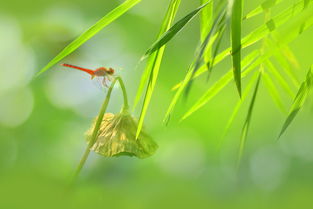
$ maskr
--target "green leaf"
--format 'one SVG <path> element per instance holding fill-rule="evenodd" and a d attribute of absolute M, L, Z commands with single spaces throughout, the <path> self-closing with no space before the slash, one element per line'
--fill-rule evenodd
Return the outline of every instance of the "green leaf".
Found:
<path fill-rule="evenodd" d="M 141 1 L 142 0 L 126 0 L 126 1 L 114 9 L 106 15 L 95 24 L 88 29 L 82 34 L 72 42 L 68 45 L 55 57 L 43 68 L 41 69 L 39 73 L 37 73 L 37 76 L 44 72 L 73 52 L 83 44 L 95 35 L 100 31 L 106 26 L 115 20 L 126 12 Z"/>
<path fill-rule="evenodd" d="M 286 24 L 282 27 L 281 27 L 277 30 L 274 31 L 276 32 L 272 35 L 276 38 L 277 43 L 281 44 L 279 45 L 284 45 L 299 36 L 299 31 L 301 27 L 303 31 L 307 29 L 312 26 L 313 22 L 313 14 L 312 16 L 313 10 L 313 6 L 311 5 L 307 6 L 307 7 L 304 11 L 302 8 L 302 4 L 298 5 L 299 6 L 295 5 L 294 11 L 300 13 L 298 16 L 293 16 L 293 18 Z M 304 28 L 302 25 L 305 23 L 305 24 Z M 309 2 L 312 3 L 313 1 Z"/>
<path fill-rule="evenodd" d="M 304 9 L 307 8 L 307 7 L 309 4 L 311 0 L 304 0 L 304 7 L 303 5 Z"/>
<path fill-rule="evenodd" d="M 223 35 L 224 35 L 224 33 L 226 26 L 224 25 L 219 29 L 218 34 L 216 39 L 216 43 L 212 54 L 212 56 L 210 60 L 212 61 L 207 62 L 208 73 L 208 77 L 207 81 L 208 80 L 211 74 L 213 66 L 214 66 L 215 59 L 217 55 L 218 51 L 219 50 Z"/>
<path fill-rule="evenodd" d="M 168 122 L 173 111 L 176 105 L 184 90 L 188 84 L 192 77 L 193 73 L 193 63 L 189 68 L 186 75 L 184 80 L 182 82 L 175 94 L 171 101 L 171 102 L 168 108 L 163 121 L 164 123 L 168 123 Z"/>
<path fill-rule="evenodd" d="M 187 96 L 190 90 L 192 83 L 192 79 L 198 70 L 201 65 L 207 47 L 214 43 L 213 42 L 212 40 L 216 40 L 214 36 L 215 34 L 218 39 L 218 33 L 223 31 L 222 30 L 222 29 L 225 25 L 226 10 L 224 9 L 222 9 L 219 14 L 215 19 L 211 28 L 205 39 L 202 43 L 199 49 L 196 54 L 195 59 L 195 60 L 191 66 L 192 70 L 192 74 L 190 78 L 187 83 L 187 85 L 185 89 L 185 95 Z"/>
<path fill-rule="evenodd" d="M 186 24 L 190 22 L 199 12 L 202 9 L 206 6 L 208 5 L 208 3 L 204 3 L 206 4 L 202 5 L 188 14 L 177 22 L 168 30 L 148 49 L 142 59 L 143 60 L 144 59 L 160 48 L 168 42 L 179 32 L 184 28 Z"/>
<path fill-rule="evenodd" d="M 294 93 L 291 89 L 289 85 L 279 72 L 271 62 L 272 61 L 267 60 L 266 59 L 265 64 L 266 67 L 269 71 L 275 78 L 279 83 L 286 93 L 293 98 L 294 97 Z"/>
<path fill-rule="evenodd" d="M 204 4 L 208 2 L 208 4 L 205 8 L 204 7 L 200 13 L 200 34 L 201 42 L 203 42 L 204 41 L 207 34 L 208 34 L 213 22 L 213 1 L 211 0 L 200 0 L 200 5 Z M 212 47 L 208 46 L 205 51 L 204 56 L 204 60 L 205 62 L 209 62 L 211 55 L 211 48 Z"/>
<path fill-rule="evenodd" d="M 208 5 L 204 8 L 202 10 L 200 14 L 200 29 L 201 35 L 200 33 L 201 39 L 201 41 L 204 41 L 205 38 L 208 33 L 211 26 L 211 25 L 213 18 L 213 1 L 211 0 L 200 0 L 200 4 L 203 5 L 206 3 L 208 3 Z"/>
<path fill-rule="evenodd" d="M 303 10 L 305 10 L 308 6 L 310 2 L 310 0 L 304 0 Z M 299 30 L 300 35 L 302 33 L 305 26 L 305 21 L 301 26 Z"/>
<path fill-rule="evenodd" d="M 151 54 L 148 59 L 147 65 L 142 75 L 138 89 L 136 95 L 134 103 L 133 109 L 135 109 L 139 102 L 141 97 L 142 97 L 145 86 L 149 79 L 151 75 L 151 72 L 154 67 L 157 56 L 161 56 L 156 52 L 152 54 Z M 171 9 L 173 9 L 176 3 L 172 1 L 169 7 L 164 19 L 160 30 L 158 36 L 158 40 L 170 27 L 169 23 L 171 16 Z M 160 48 L 163 49 L 159 51 L 161 51 L 164 49 Z M 179 5 L 178 3 L 177 7 Z"/>
<path fill-rule="evenodd" d="M 232 78 L 232 69 L 230 69 L 226 74 L 212 85 L 204 94 L 201 98 L 197 100 L 197 101 L 184 115 L 181 120 L 184 120 L 207 103 L 229 83 L 231 82 Z M 255 51 L 243 59 L 242 63 L 243 67 L 243 72 L 242 76 L 243 78 L 251 72 L 254 68 L 260 64 L 262 60 L 259 58 L 255 60 L 259 54 L 257 51 Z M 173 99 L 172 102 L 173 104 Z"/>
<path fill-rule="evenodd" d="M 287 112 L 286 108 L 283 103 L 280 95 L 277 89 L 277 88 L 272 80 L 268 74 L 264 73 L 263 75 L 265 86 L 267 87 L 268 91 L 271 96 L 273 100 L 277 106 L 281 111 L 282 113 L 286 114 Z"/>
<path fill-rule="evenodd" d="M 261 78 L 262 73 L 260 70 L 258 78 L 253 94 L 249 107 L 245 122 L 243 127 L 241 136 L 239 152 L 238 159 L 238 167 L 240 164 L 240 162 L 243 155 L 244 149 L 246 142 L 250 125 L 252 115 L 255 103 L 256 98 L 258 91 Z"/>
<path fill-rule="evenodd" d="M 306 100 L 313 86 L 313 65 L 310 70 L 308 72 L 305 80 L 301 85 L 299 89 L 292 105 L 290 109 L 289 114 L 283 125 L 278 138 L 280 138 L 284 133 L 296 116 L 298 112 L 299 112 Z"/>
<path fill-rule="evenodd" d="M 224 50 L 224 51 L 220 53 L 216 56 L 215 57 L 215 61 L 212 66 L 213 67 L 220 62 L 226 57 L 230 54 L 229 51 Z M 207 71 L 207 64 L 203 64 L 205 65 L 200 66 L 196 73 L 194 74 L 193 79 L 196 78 L 201 75 L 205 72 Z M 176 89 L 180 88 L 184 81 L 185 79 L 186 81 L 187 73 L 183 81 L 179 83 L 174 86 L 173 86 L 172 90 L 176 90 Z M 209 44 L 208 46 L 210 46 Z"/>
<path fill-rule="evenodd" d="M 303 1 L 301 1 L 283 11 L 279 14 L 274 17 L 272 21 L 275 21 L 276 28 L 282 25 L 287 22 L 296 15 L 303 11 L 303 4 L 302 6 Z M 242 39 L 242 48 L 245 48 L 261 40 L 269 34 L 270 32 L 268 29 L 266 24 L 264 24 L 259 27 L 250 33 Z M 216 60 L 215 63 L 217 64 L 223 60 L 229 55 L 230 55 L 231 48 L 227 48 L 216 56 Z M 283 42 L 280 42 L 281 45 L 286 44 L 287 44 L 293 40 L 298 36 L 299 36 L 299 33 L 295 34 L 296 33 L 292 30 L 287 30 L 283 32 L 287 35 L 293 32 L 293 36 L 289 36 L 288 35 L 289 39 L 283 39 Z M 193 79 L 201 75 L 207 71 L 206 65 L 204 65 L 199 68 L 199 69 L 193 78 Z M 306 23 L 304 30 L 305 30 L 312 26 L 313 22 L 311 21 L 312 17 L 308 19 L 310 19 L 311 20 Z M 175 89 L 179 88 L 182 83 L 182 82 L 177 84 L 172 88 Z M 265 52 L 271 56 L 272 56 L 272 52 Z M 312 2 L 311 0 L 309 4 L 313 3 Z"/>
<path fill-rule="evenodd" d="M 156 56 L 161 56 L 156 52 L 155 52 L 149 56 L 148 60 L 147 65 L 142 75 L 138 89 L 136 95 L 134 103 L 133 109 L 135 109 L 139 102 L 141 97 L 142 97 L 145 87 L 150 78 L 152 69 L 154 68 L 156 58 L 158 57 Z M 172 17 L 171 11 L 176 7 L 174 7 L 175 5 L 180 6 L 174 1 L 173 0 L 170 4 L 170 5 L 166 14 L 159 32 L 157 38 L 158 40 L 170 27 L 170 26 L 169 22 Z M 171 24 L 172 22 L 174 20 L 171 20 Z M 161 51 L 164 49 L 160 48 L 163 49 L 159 51 Z"/>
<path fill-rule="evenodd" d="M 246 99 L 248 95 L 251 90 L 253 85 L 257 78 L 258 73 L 255 73 L 251 79 L 249 81 L 243 93 L 242 98 L 238 100 L 229 119 L 228 120 L 227 125 L 226 125 L 222 135 L 219 147 L 221 147 L 222 144 L 225 138 L 225 137 L 229 130 L 232 124 L 240 109 L 242 105 Z"/>
<path fill-rule="evenodd" d="M 259 6 L 253 10 L 248 13 L 248 14 L 243 17 L 243 21 L 244 20 L 251 18 L 260 14 L 265 10 L 267 10 L 275 6 L 281 2 L 283 0 L 267 0 L 265 1 Z"/>
<path fill-rule="evenodd" d="M 200 59 L 203 55 L 205 48 L 211 44 L 210 41 L 209 41 L 212 34 L 214 33 L 216 25 L 220 25 L 219 24 L 223 25 L 223 22 L 221 21 L 225 16 L 225 10 L 222 10 L 214 22 L 212 27 L 208 34 L 207 35 L 200 48 L 200 50 L 192 64 L 190 66 L 185 77 L 185 78 L 177 91 L 174 96 L 171 102 L 165 115 L 164 122 L 167 123 L 179 99 L 184 91 L 185 90 L 186 90 L 185 93 L 189 91 L 185 88 L 190 88 L 190 82 L 195 75 L 199 65 L 200 65 Z M 215 38 L 211 38 L 212 39 L 211 40 Z M 203 67 L 206 68 L 206 66 Z"/>
<path fill-rule="evenodd" d="M 274 0 L 268 0 L 264 1 L 261 5 L 261 6 L 263 10 L 267 10 L 271 8 L 280 1 Z"/>
<path fill-rule="evenodd" d="M 288 76 L 296 88 L 297 87 L 299 86 L 299 82 L 297 77 L 294 72 L 294 70 L 289 62 L 288 63 L 287 57 L 282 54 L 283 50 L 278 45 L 278 43 L 267 39 L 267 50 L 272 52 L 275 58 L 278 62 L 279 64 Z"/>
<path fill-rule="evenodd" d="M 241 98 L 241 33 L 242 13 L 242 0 L 234 0 L 233 3 L 232 7 L 231 22 L 231 35 L 232 55 L 233 71 L 235 83 L 236 83 L 237 89 L 240 96 Z"/>
<path fill-rule="evenodd" d="M 148 79 L 149 77 L 148 85 L 146 90 L 142 107 L 138 123 L 138 128 L 136 134 L 136 138 L 138 138 L 142 128 L 144 119 L 147 112 L 148 107 L 155 87 L 159 71 L 165 48 L 165 45 L 164 45 L 149 56 L 149 59 L 148 64 L 143 75 L 144 75 L 141 80 L 141 84 L 139 85 L 145 85 L 147 77 Z M 169 8 L 167 12 L 160 31 L 159 36 L 169 29 L 174 19 L 181 1 L 182 0 L 171 0 Z M 135 106 L 138 101 L 142 93 L 143 89 L 144 88 L 139 88 L 139 89 L 137 93 L 137 98 L 135 101 Z"/>

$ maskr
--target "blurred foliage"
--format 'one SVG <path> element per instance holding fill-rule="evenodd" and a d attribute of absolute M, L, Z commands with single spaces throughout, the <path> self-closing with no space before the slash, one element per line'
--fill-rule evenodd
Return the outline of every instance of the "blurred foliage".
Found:
<path fill-rule="evenodd" d="M 33 75 L 53 57 L 87 28 L 121 3 L 122 1 L 44 0 L 25 1 L 13 0 L 1 2 L 0 13 L 0 199 L 0 208 L 116 208 L 267 208 L 309 208 L 312 204 L 313 147 L 312 132 L 312 95 L 308 96 L 308 101 L 279 142 L 275 140 L 286 117 L 275 105 L 262 82 L 259 89 L 240 171 L 236 172 L 236 158 L 240 141 L 240 134 L 249 104 L 251 94 L 243 103 L 220 148 L 223 131 L 238 101 L 234 83 L 226 87 L 207 104 L 180 123 L 178 121 L 212 84 L 225 74 L 231 65 L 230 57 L 217 63 L 209 82 L 199 76 L 194 83 L 192 93 L 185 102 L 178 102 L 168 128 L 161 124 L 172 97 L 171 88 L 183 79 L 190 64 L 194 58 L 194 52 L 200 37 L 199 22 L 196 18 L 168 44 L 159 73 L 158 80 L 144 124 L 160 147 L 155 155 L 144 160 L 127 157 L 106 158 L 92 153 L 78 181 L 72 188 L 67 187 L 86 145 L 84 134 L 97 114 L 105 94 L 90 81 L 88 76 L 56 66 L 50 71 L 33 80 Z M 138 61 L 155 39 L 170 1 L 166 0 L 153 1 L 143 1 L 95 36 L 66 58 L 66 62 L 93 68 L 103 66 L 114 67 L 124 80 L 130 100 L 134 100 L 143 67 Z M 283 56 L 296 59 L 299 66 L 290 68 L 297 80 L 303 81 L 312 62 L 311 56 L 313 29 L 309 28 L 288 45 L 294 55 L 285 50 Z M 264 16 L 258 15 L 244 21 L 242 27 L 242 36 L 249 34 L 256 26 L 264 24 Z M 199 6 L 200 1 L 182 1 L 176 19 L 180 19 Z M 108 111 L 117 113 L 122 102 L 118 89 L 114 89 Z M 244 1 L 243 16 L 259 6 L 263 1 Z M 276 14 L 294 4 L 294 0 L 285 0 L 271 11 Z M 282 102 L 289 108 L 292 104 L 291 96 L 286 92 L 280 95 Z M 241 51 L 244 58 L 262 44 L 258 43 Z M 220 46 L 223 51 L 229 46 L 229 37 L 225 37 Z M 279 59 L 269 60 L 275 68 L 282 70 Z M 242 86 L 247 86 L 254 75 L 250 74 L 242 81 Z M 295 83 L 291 77 L 283 71 L 289 84 Z M 297 92 L 297 87 L 293 85 L 289 87 L 293 93 Z M 289 30 L 286 26 L 281 32 L 282 36 Z M 280 80 L 274 79 L 276 86 L 280 86 Z M 286 41 L 295 34 L 289 34 Z M 290 22 L 291 27 L 298 22 Z"/>

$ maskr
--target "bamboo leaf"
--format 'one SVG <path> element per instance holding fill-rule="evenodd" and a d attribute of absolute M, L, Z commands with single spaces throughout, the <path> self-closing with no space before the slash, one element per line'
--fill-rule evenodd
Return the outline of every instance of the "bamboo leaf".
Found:
<path fill-rule="evenodd" d="M 223 25 L 218 32 L 217 38 L 216 40 L 216 44 L 213 51 L 211 61 L 207 62 L 208 73 L 208 77 L 207 80 L 208 80 L 211 74 L 213 66 L 214 66 L 215 59 L 217 55 L 218 51 L 220 47 L 221 41 L 223 37 L 226 26 L 224 25 Z"/>
<path fill-rule="evenodd" d="M 241 96 L 241 33 L 242 13 L 242 0 L 233 0 L 232 10 L 231 19 L 231 36 L 232 54 L 233 72 L 235 81 L 240 98 Z"/>
<path fill-rule="evenodd" d="M 232 69 L 230 69 L 226 74 L 212 85 L 204 94 L 201 98 L 197 100 L 197 101 L 184 115 L 181 120 L 184 120 L 207 103 L 229 83 L 231 82 L 232 78 Z M 247 75 L 256 67 L 260 64 L 262 60 L 259 58 L 255 60 L 259 54 L 257 53 L 259 52 L 255 51 L 243 59 L 242 63 L 243 67 L 243 72 L 242 76 L 243 78 Z"/>
<path fill-rule="evenodd" d="M 220 62 L 226 57 L 230 54 L 229 51 L 224 50 L 224 51 L 220 53 L 216 56 L 215 57 L 215 61 L 212 65 L 212 67 L 213 67 Z M 207 71 L 207 64 L 205 64 L 200 67 L 199 68 L 195 74 L 194 73 L 193 79 L 196 78 L 201 75 L 205 72 Z M 180 88 L 186 78 L 187 75 L 186 75 L 183 81 L 179 83 L 174 86 L 173 86 L 172 90 L 176 90 L 176 89 Z"/>
<path fill-rule="evenodd" d="M 248 111 L 248 112 L 242 131 L 240 145 L 238 159 L 238 167 L 240 164 L 240 162 L 243 155 L 244 149 L 246 142 L 250 125 L 252 115 L 256 99 L 256 98 L 258 91 L 261 78 L 262 73 L 260 70 L 258 78 L 253 94 Z"/>
<path fill-rule="evenodd" d="M 218 36 L 218 32 L 222 30 L 220 29 L 225 26 L 226 9 L 222 9 L 217 17 L 214 21 L 212 26 L 211 29 L 207 35 L 205 39 L 202 43 L 198 52 L 196 53 L 195 60 L 191 66 L 192 70 L 192 74 L 190 78 L 187 82 L 187 84 L 185 90 L 185 95 L 187 96 L 189 92 L 192 85 L 192 79 L 198 70 L 201 65 L 203 58 L 204 55 L 207 47 L 210 46 L 210 43 L 213 44 L 212 40 L 215 34 L 217 38 Z"/>
<path fill-rule="evenodd" d="M 164 52 L 165 48 L 165 46 L 163 46 L 157 50 L 152 54 L 148 64 L 146 69 L 144 70 L 149 72 L 148 73 L 143 75 L 145 75 L 149 74 L 149 79 L 148 84 L 145 95 L 141 111 L 138 123 L 138 127 L 136 135 L 136 138 L 138 138 L 142 128 L 144 119 L 147 112 L 147 110 L 151 100 L 152 94 L 154 90 L 156 83 Z M 171 25 L 174 20 L 176 14 L 181 1 L 182 0 L 171 0 L 170 5 L 165 18 L 162 25 L 161 30 L 159 35 L 163 34 L 165 31 L 169 29 Z M 146 76 L 145 78 L 144 76 L 141 82 L 141 83 L 145 83 Z M 139 90 L 136 95 L 141 95 L 140 89 Z"/>
<path fill-rule="evenodd" d="M 286 108 L 283 103 L 279 93 L 274 83 L 268 74 L 264 73 L 263 76 L 264 81 L 266 88 L 267 86 L 268 91 L 272 98 L 275 103 L 282 113 L 286 114 L 287 112 Z"/>
<path fill-rule="evenodd" d="M 265 63 L 265 65 L 271 74 L 273 74 L 275 78 L 279 83 L 286 93 L 293 98 L 294 97 L 294 93 L 291 89 L 289 85 L 282 76 L 279 72 L 269 60 L 266 60 Z"/>
<path fill-rule="evenodd" d="M 146 68 L 145 68 L 141 78 L 139 86 L 135 97 L 133 109 L 135 109 L 139 102 L 143 94 L 143 92 L 147 83 L 148 82 L 151 75 L 151 72 L 155 64 L 155 61 L 158 55 L 159 54 L 155 52 L 149 56 Z M 169 7 L 164 19 L 158 35 L 157 38 L 158 40 L 170 27 L 169 22 L 172 17 L 171 12 L 174 7 L 172 6 L 177 5 L 177 6 L 180 5 L 172 1 Z"/>
<path fill-rule="evenodd" d="M 290 19 L 304 10 L 302 10 L 303 4 L 302 6 L 303 1 L 300 1 L 293 6 L 288 8 L 279 14 L 275 16 L 272 20 L 275 22 L 276 28 L 279 26 L 283 25 L 285 23 Z M 270 32 L 268 29 L 266 24 L 264 24 L 259 27 L 250 33 L 242 39 L 242 47 L 245 48 L 259 41 L 268 35 Z M 216 56 L 216 59 L 215 63 L 217 64 L 223 60 L 229 55 L 230 55 L 231 48 L 227 48 Z M 201 75 L 206 72 L 207 67 L 204 65 L 199 68 L 199 69 L 193 78 L 193 79 Z M 292 38 L 287 39 L 283 39 L 283 42 L 279 42 L 282 44 L 287 44 L 296 38 L 299 34 L 295 35 L 294 33 L 294 36 L 289 36 Z M 312 21 L 308 21 L 305 26 L 304 30 L 305 30 L 312 26 L 313 22 Z M 176 84 L 173 88 L 174 90 L 178 88 L 179 88 L 182 83 L 183 82 Z M 295 32 L 286 30 L 284 33 L 288 34 L 293 33 Z M 271 56 L 272 56 L 272 52 L 265 52 Z M 312 2 L 312 0 L 311 0 L 310 1 L 309 6 Z"/>
<path fill-rule="evenodd" d="M 251 18 L 260 14 L 265 10 L 267 10 L 275 6 L 281 2 L 283 1 L 281 0 L 267 0 L 265 1 L 259 6 L 253 10 L 248 13 L 248 14 L 243 17 L 243 21 L 244 20 Z"/>
<path fill-rule="evenodd" d="M 310 0 L 304 0 L 303 9 L 304 10 L 307 8 L 310 2 Z M 305 26 L 305 21 L 301 26 L 299 30 L 300 35 L 302 33 Z"/>
<path fill-rule="evenodd" d="M 301 12 L 298 16 L 294 16 L 289 22 L 282 27 L 275 31 L 274 36 L 276 38 L 276 42 L 280 44 L 280 45 L 284 45 L 295 39 L 295 38 L 299 36 L 299 30 L 305 22 L 305 27 L 304 25 L 303 30 L 304 30 L 308 29 L 313 23 L 313 14 L 312 16 L 313 10 L 313 6 L 311 5 L 307 6 L 306 10 L 301 9 L 301 5 L 299 5 L 297 9 L 296 7 L 294 11 L 299 10 L 299 14 Z M 309 2 L 312 3 L 312 1 Z"/>
<path fill-rule="evenodd" d="M 274 17 L 270 20 L 268 21 L 273 22 L 271 23 L 275 25 L 275 30 L 280 26 L 281 26 L 286 23 L 291 19 L 295 17 L 295 15 L 299 15 L 298 14 L 303 12 L 303 6 L 301 3 L 304 1 L 301 1 L 291 6 Z M 259 27 L 243 38 L 242 43 L 243 47 L 246 47 L 251 45 L 255 43 L 265 37 L 271 32 L 272 32 L 268 27 L 269 23 L 267 22 Z M 284 43 L 286 43 L 290 42 L 290 40 L 285 40 Z M 287 34 L 290 34 L 291 31 L 287 31 Z"/>
<path fill-rule="evenodd" d="M 287 44 L 285 45 L 281 45 L 280 47 L 282 51 L 283 56 L 285 56 L 285 57 L 294 68 L 299 69 L 300 67 L 300 65 L 296 57 L 293 52 Z"/>
<path fill-rule="evenodd" d="M 208 34 L 213 22 L 213 1 L 211 0 L 200 0 L 200 5 L 204 4 L 208 2 L 208 4 L 205 8 L 204 7 L 200 13 L 200 37 L 202 43 L 204 41 L 207 34 Z M 212 47 L 208 46 L 205 51 L 204 56 L 204 60 L 206 63 L 209 62 L 211 55 L 211 48 Z"/>
<path fill-rule="evenodd" d="M 200 4 L 203 5 L 206 3 L 208 3 L 208 5 L 204 8 L 202 10 L 200 14 L 200 31 L 201 41 L 203 42 L 211 27 L 211 25 L 213 18 L 213 1 L 211 0 L 200 0 Z"/>
<path fill-rule="evenodd" d="M 60 53 L 49 62 L 45 67 L 41 69 L 39 73 L 37 73 L 37 76 L 44 72 L 73 52 L 83 44 L 95 35 L 105 27 L 112 22 L 122 15 L 130 9 L 141 1 L 142 0 L 126 0 L 126 1 L 114 9 L 106 15 L 77 38 L 63 49 Z"/>
<path fill-rule="evenodd" d="M 299 86 L 299 82 L 297 77 L 294 72 L 294 71 L 291 66 L 289 62 L 288 64 L 287 58 L 282 53 L 282 51 L 278 45 L 278 43 L 275 43 L 275 42 L 268 39 L 267 41 L 268 51 L 272 51 L 273 54 L 275 58 L 278 62 L 282 68 L 288 76 L 296 88 L 297 87 Z"/>
<path fill-rule="evenodd" d="M 163 122 L 167 124 L 174 109 L 185 88 L 188 84 L 192 77 L 193 73 L 193 69 L 192 65 L 191 65 L 188 70 L 186 75 L 185 78 L 180 86 L 176 92 L 168 108 L 164 118 Z"/>
<path fill-rule="evenodd" d="M 233 122 L 239 111 L 239 110 L 246 99 L 248 95 L 251 90 L 253 85 L 257 78 L 257 73 L 255 73 L 251 79 L 249 81 L 243 93 L 242 98 L 238 100 L 228 121 L 223 132 L 220 143 L 219 147 L 221 147 L 222 144 L 226 135 L 228 132 Z"/>
<path fill-rule="evenodd" d="M 168 30 L 147 50 L 145 54 L 142 58 L 142 60 L 146 58 L 146 57 L 150 55 L 161 47 L 168 42 L 179 32 L 186 26 L 186 24 L 190 22 L 204 7 L 208 5 L 209 2 L 207 2 L 191 12 L 187 15 L 181 19 L 177 22 Z"/>
<path fill-rule="evenodd" d="M 284 133 L 296 116 L 298 112 L 299 112 L 306 100 L 313 86 L 313 65 L 308 72 L 305 80 L 301 85 L 299 89 L 292 105 L 289 111 L 289 113 L 282 127 L 278 138 L 280 138 Z"/>

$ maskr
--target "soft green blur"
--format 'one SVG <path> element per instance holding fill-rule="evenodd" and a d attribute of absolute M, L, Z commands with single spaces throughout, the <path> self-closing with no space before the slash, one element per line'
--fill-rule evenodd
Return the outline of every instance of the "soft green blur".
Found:
<path fill-rule="evenodd" d="M 313 165 L 312 99 L 308 102 L 278 143 L 276 139 L 285 117 L 277 108 L 262 83 L 258 96 L 240 172 L 235 171 L 241 130 L 249 105 L 246 101 L 230 131 L 221 144 L 221 136 L 235 104 L 239 100 L 234 81 L 208 104 L 184 121 L 179 122 L 181 116 L 212 83 L 231 67 L 230 57 L 213 69 L 214 75 L 207 84 L 205 78 L 197 79 L 188 100 L 180 102 L 167 127 L 161 123 L 173 94 L 171 87 L 182 79 L 192 59 L 199 40 L 199 22 L 197 18 L 169 44 L 166 50 L 157 86 L 145 122 L 145 128 L 158 144 L 159 148 L 154 156 L 143 160 L 132 157 L 106 158 L 96 154 L 91 154 L 77 182 L 69 186 L 73 174 L 86 147 L 85 134 L 99 110 L 105 95 L 86 75 L 80 72 L 56 66 L 39 77 L 34 77 L 35 73 L 56 55 L 62 48 L 105 14 L 122 2 L 117 0 L 32 0 L 0 0 L 0 209 L 71 208 L 239 208 L 308 208 L 313 205 Z M 64 60 L 63 62 L 91 68 L 102 66 L 113 67 L 123 78 L 132 104 L 144 65 L 138 61 L 149 46 L 154 42 L 169 0 L 144 0 L 125 15 L 118 19 Z M 313 27 L 305 32 L 290 45 L 301 67 L 295 69 L 300 81 L 303 77 L 312 63 Z M 119 88 L 114 90 L 108 112 L 118 113 L 122 105 L 122 97 Z M 199 1 L 183 0 L 176 20 L 198 6 Z M 264 21 L 261 15 L 243 23 L 243 36 Z M 245 12 L 249 11 L 263 1 L 245 1 Z M 287 0 L 274 10 L 274 14 L 295 1 Z M 285 103 L 288 108 L 293 101 L 286 96 Z M 244 55 L 261 44 L 243 50 Z M 224 49 L 230 43 L 225 41 L 222 45 Z M 138 118 L 139 108 L 133 113 Z M 243 80 L 244 87 L 248 80 Z"/>

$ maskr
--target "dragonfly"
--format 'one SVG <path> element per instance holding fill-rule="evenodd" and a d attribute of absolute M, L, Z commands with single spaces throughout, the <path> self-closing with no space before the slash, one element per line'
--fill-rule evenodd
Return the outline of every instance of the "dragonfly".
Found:
<path fill-rule="evenodd" d="M 113 68 L 100 67 L 94 70 L 88 69 L 89 68 L 84 68 L 69 64 L 64 63 L 60 65 L 66 67 L 68 67 L 74 69 L 75 69 L 88 73 L 91 77 L 91 79 L 98 78 L 99 78 L 102 80 L 101 82 L 103 86 L 108 87 L 108 83 L 106 82 L 110 82 L 112 77 L 113 76 L 115 71 L 114 70 Z"/>

